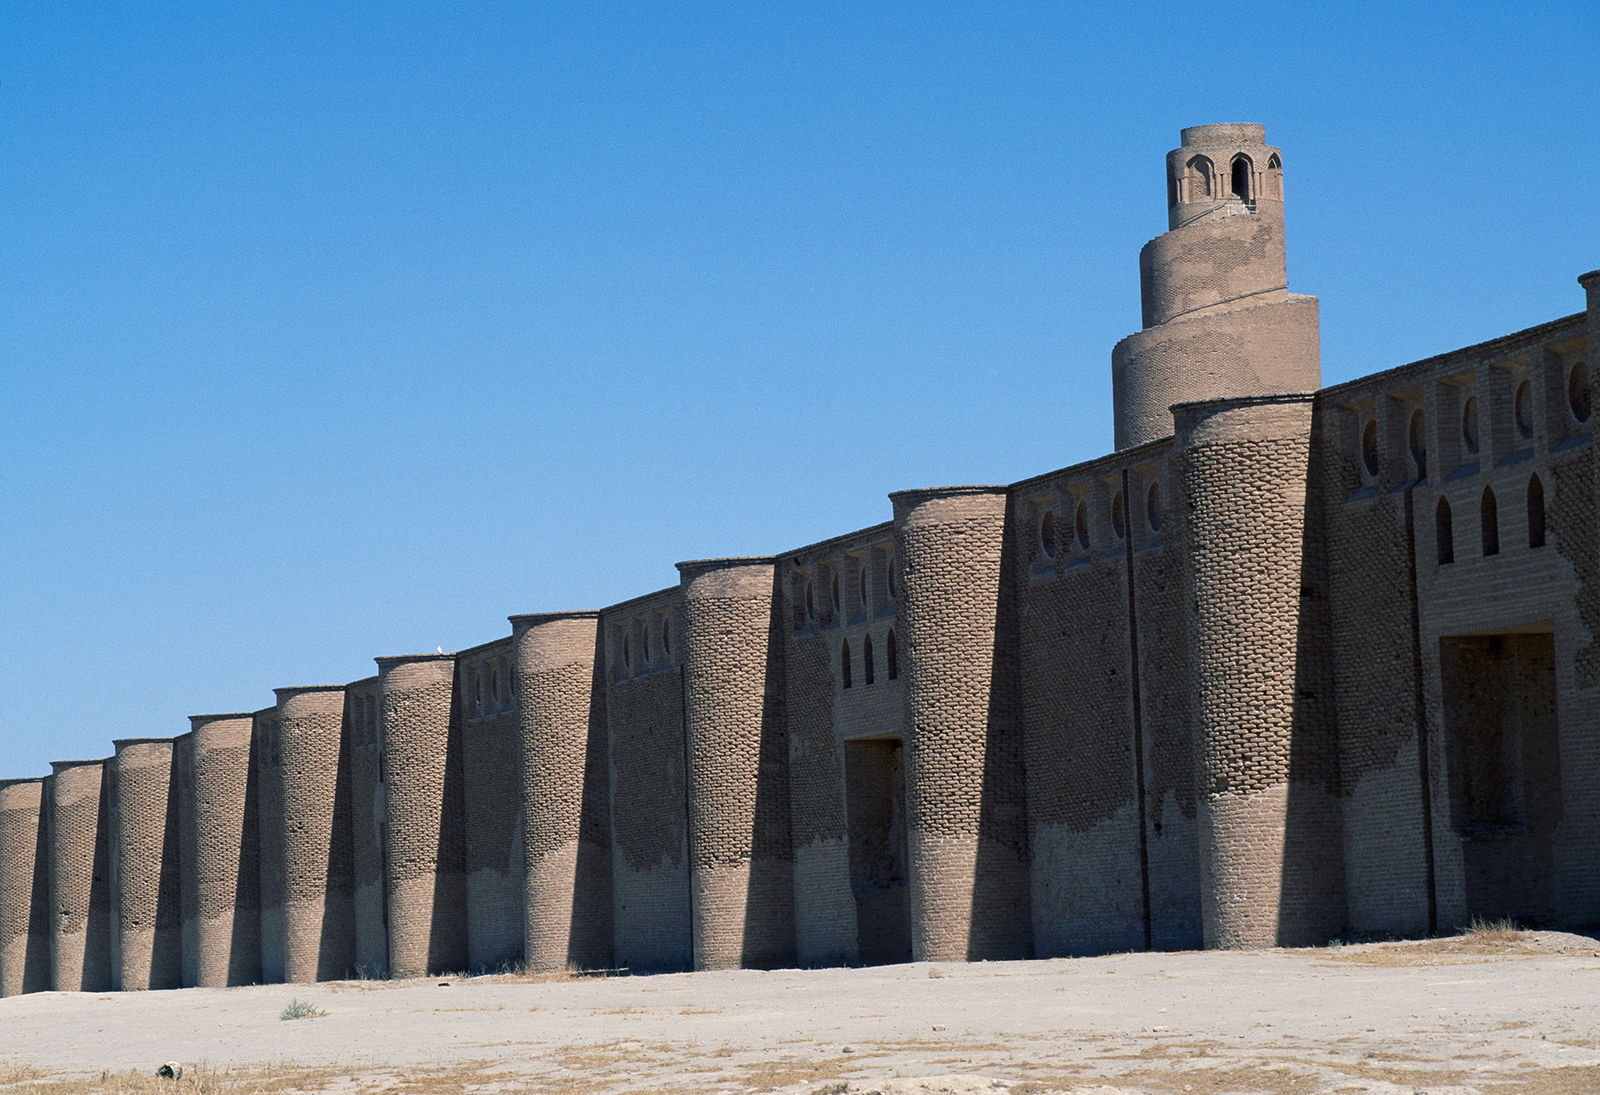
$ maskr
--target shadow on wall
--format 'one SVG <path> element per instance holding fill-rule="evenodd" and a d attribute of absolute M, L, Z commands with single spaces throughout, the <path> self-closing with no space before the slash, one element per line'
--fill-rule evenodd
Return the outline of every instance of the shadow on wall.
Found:
<path fill-rule="evenodd" d="M 1008 497 L 1001 543 L 998 598 L 979 799 L 977 845 L 967 951 L 968 960 L 1026 959 L 1032 956 L 1031 888 L 1020 694 L 1020 614 L 1016 589 L 1009 577 L 1018 572 L 1017 514 L 1014 500 Z"/>
<path fill-rule="evenodd" d="M 41 807 L 37 812 L 33 872 L 30 882 L 30 898 L 21 989 L 23 993 L 48 991 L 51 987 L 49 910 L 48 829 L 48 811 L 41 796 Z"/>
<path fill-rule="evenodd" d="M 1313 442 L 1307 460 L 1298 611 L 1294 701 L 1292 714 L 1277 941 L 1280 946 L 1317 945 L 1344 932 L 1345 906 L 1342 827 L 1339 799 L 1341 791 L 1331 647 L 1332 629 L 1328 594 L 1326 525 L 1318 492 L 1325 479 L 1323 447 Z M 1323 423 L 1313 421 L 1310 438 L 1325 436 Z M 1322 410 L 1312 412 L 1320 420 Z"/>
<path fill-rule="evenodd" d="M 785 716 L 783 605 L 778 572 L 775 568 L 765 647 L 762 709 L 754 801 L 749 884 L 746 896 L 741 965 L 752 968 L 781 968 L 795 964 L 793 871 L 788 778 L 788 747 Z"/>
<path fill-rule="evenodd" d="M 614 964 L 611 844 L 609 837 L 610 804 L 608 727 L 605 700 L 605 654 L 603 633 L 597 626 L 593 662 L 587 736 L 580 798 L 578 836 L 568 946 L 569 961 L 585 968 L 606 968 Z"/>
<path fill-rule="evenodd" d="M 245 767 L 245 783 L 241 833 L 237 857 L 238 870 L 235 881 L 233 913 L 229 943 L 228 985 L 252 984 L 261 980 L 260 930 L 259 823 L 260 777 L 258 764 L 247 760 Z M 253 742 L 248 748 L 247 757 L 254 757 Z"/>
<path fill-rule="evenodd" d="M 93 823 L 95 827 L 80 987 L 82 991 L 111 991 L 113 984 L 112 972 L 114 960 L 111 942 L 112 922 L 112 869 L 110 856 L 112 795 L 111 764 L 102 766 L 96 814 Z"/>
<path fill-rule="evenodd" d="M 354 933 L 352 793 L 351 774 L 351 747 L 348 720 L 341 717 L 341 721 L 336 758 L 333 810 L 324 876 L 324 914 L 322 918 L 316 966 L 318 981 L 344 979 L 354 975 L 355 937 Z"/>
<path fill-rule="evenodd" d="M 430 912 L 426 967 L 429 973 L 456 972 L 468 966 L 466 863 L 465 847 L 466 835 L 463 723 L 468 706 L 467 685 L 457 661 L 452 674 L 452 694 L 446 721 L 445 751 L 437 828 L 438 838 L 434 852 L 435 874 Z"/>
<path fill-rule="evenodd" d="M 180 831 L 182 780 L 180 776 L 180 750 L 171 747 L 167 782 L 161 856 L 156 889 L 156 899 L 148 985 L 152 989 L 181 987 L 183 969 L 181 835 Z"/>

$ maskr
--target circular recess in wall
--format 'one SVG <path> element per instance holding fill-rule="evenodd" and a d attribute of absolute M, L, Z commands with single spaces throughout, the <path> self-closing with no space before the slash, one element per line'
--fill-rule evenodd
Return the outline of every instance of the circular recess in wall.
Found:
<path fill-rule="evenodd" d="M 1055 525 L 1053 511 L 1046 509 L 1039 520 L 1038 531 L 1039 547 L 1045 557 L 1054 558 L 1056 551 Z"/>
<path fill-rule="evenodd" d="M 1089 545 L 1088 511 L 1086 502 L 1080 500 L 1075 508 L 1074 525 L 1075 536 L 1080 549 L 1087 549 Z"/>
<path fill-rule="evenodd" d="M 840 614 L 842 609 L 842 601 L 840 581 L 836 572 L 830 577 L 830 596 L 831 608 L 834 614 Z"/>
<path fill-rule="evenodd" d="M 647 625 L 641 625 L 641 648 L 642 660 L 645 665 L 649 665 L 652 657 L 651 630 Z"/>
<path fill-rule="evenodd" d="M 1378 429 L 1375 419 L 1369 419 L 1363 428 L 1361 440 L 1361 450 L 1362 460 L 1368 474 L 1375 476 L 1380 472 L 1380 453 L 1378 445 Z"/>
<path fill-rule="evenodd" d="M 1413 412 L 1408 426 L 1408 445 L 1411 456 L 1419 476 L 1425 476 L 1427 469 L 1426 437 L 1424 412 L 1420 409 Z"/>
<path fill-rule="evenodd" d="M 492 670 L 490 674 L 488 699 L 491 706 L 497 708 L 502 704 L 502 684 L 500 675 L 497 670 Z"/>
<path fill-rule="evenodd" d="M 671 657 L 670 618 L 663 616 L 660 625 L 660 642 L 663 658 Z"/>
<path fill-rule="evenodd" d="M 814 621 L 816 616 L 814 581 L 808 580 L 806 584 L 804 593 L 805 611 L 808 621 Z"/>
<path fill-rule="evenodd" d="M 1514 419 L 1516 428 L 1521 438 L 1532 439 L 1534 432 L 1532 400 L 1532 387 L 1530 382 L 1525 380 L 1518 385 L 1514 398 Z"/>
<path fill-rule="evenodd" d="M 1126 508 L 1123 492 L 1118 491 L 1113 498 L 1112 509 L 1112 519 L 1114 535 L 1119 539 L 1125 538 L 1127 533 Z"/>
<path fill-rule="evenodd" d="M 631 645 L 629 636 L 624 632 L 621 644 L 621 648 L 623 664 L 625 669 L 631 669 Z"/>
<path fill-rule="evenodd" d="M 858 567 L 857 573 L 858 597 L 861 608 L 864 612 L 868 604 L 868 574 L 867 567 L 863 564 Z"/>
<path fill-rule="evenodd" d="M 1461 426 L 1462 440 L 1467 452 L 1474 454 L 1479 452 L 1478 402 L 1476 396 L 1469 396 L 1463 405 Z"/>
<path fill-rule="evenodd" d="M 1152 532 L 1160 532 L 1163 522 L 1161 511 L 1161 495 L 1159 483 L 1152 482 L 1149 488 L 1146 500 L 1146 510 L 1147 524 Z"/>
<path fill-rule="evenodd" d="M 1592 390 L 1589 366 L 1582 360 L 1572 366 L 1569 373 L 1567 389 L 1569 408 L 1575 420 L 1581 423 L 1589 421 L 1592 411 Z"/>

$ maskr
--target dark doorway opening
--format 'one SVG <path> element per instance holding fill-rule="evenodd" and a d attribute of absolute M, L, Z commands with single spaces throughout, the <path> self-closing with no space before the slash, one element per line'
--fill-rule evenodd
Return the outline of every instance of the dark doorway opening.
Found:
<path fill-rule="evenodd" d="M 845 742 L 847 812 L 851 882 L 856 908 L 859 961 L 868 965 L 908 962 L 912 959 L 907 874 L 907 852 L 903 750 L 899 737 Z"/>
<path fill-rule="evenodd" d="M 1230 180 L 1230 188 L 1232 195 L 1249 203 L 1253 197 L 1251 190 L 1251 166 L 1248 160 L 1240 157 L 1233 160 L 1231 167 Z"/>
<path fill-rule="evenodd" d="M 1516 633 L 1441 637 L 1441 679 L 1443 690 L 1451 822 L 1462 844 L 1468 918 L 1491 920 L 1507 917 L 1530 927 L 1556 921 L 1552 843 L 1561 813 L 1554 639 L 1547 622 Z"/>

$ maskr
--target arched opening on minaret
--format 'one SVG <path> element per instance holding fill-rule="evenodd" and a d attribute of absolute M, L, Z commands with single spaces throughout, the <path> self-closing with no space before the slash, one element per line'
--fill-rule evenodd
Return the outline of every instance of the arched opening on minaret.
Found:
<path fill-rule="evenodd" d="M 1186 166 L 1184 200 L 1192 202 L 1210 198 L 1213 193 L 1212 181 L 1213 171 L 1213 164 L 1207 157 L 1197 155 L 1188 160 Z"/>
<path fill-rule="evenodd" d="M 1280 157 L 1275 153 L 1268 159 L 1264 192 L 1264 196 L 1269 198 L 1282 199 L 1282 169 Z"/>
<path fill-rule="evenodd" d="M 1242 155 L 1238 155 L 1232 160 L 1230 175 L 1230 194 L 1248 203 L 1253 200 L 1254 196 L 1252 189 L 1252 163 L 1248 158 Z"/>

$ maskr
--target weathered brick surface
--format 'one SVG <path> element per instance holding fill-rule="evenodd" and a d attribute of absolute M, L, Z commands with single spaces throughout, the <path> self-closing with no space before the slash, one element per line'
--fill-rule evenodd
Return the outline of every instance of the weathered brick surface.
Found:
<path fill-rule="evenodd" d="M 50 989 L 48 852 L 45 840 L 43 804 L 44 780 L 39 778 L 0 781 L 0 997 Z"/>
<path fill-rule="evenodd" d="M 459 718 L 461 725 L 465 836 L 464 841 L 468 962 L 473 969 L 502 969 L 522 962 L 525 953 L 523 808 L 516 669 L 511 637 L 458 654 Z"/>
<path fill-rule="evenodd" d="M 604 706 L 609 763 L 614 962 L 623 968 L 643 970 L 684 970 L 692 967 L 688 818 L 688 746 L 685 738 L 683 648 L 679 590 L 674 590 L 601 614 L 600 627 L 606 642 Z M 668 644 L 657 644 L 657 658 L 630 666 L 622 651 L 623 637 L 629 638 L 629 654 L 647 622 L 668 627 Z"/>
<path fill-rule="evenodd" d="M 804 967 L 909 960 L 909 915 L 904 845 L 903 766 L 897 762 L 905 718 L 903 675 L 898 671 L 897 596 L 890 578 L 893 562 L 892 526 L 883 525 L 780 556 L 778 570 L 783 599 L 782 621 L 795 887 L 796 954 Z M 891 795 L 903 805 L 891 816 L 882 810 Z M 870 740 L 881 745 L 854 747 L 850 743 Z"/>
<path fill-rule="evenodd" d="M 701 969 L 783 966 L 794 962 L 793 882 L 788 800 L 787 752 L 780 637 L 777 633 L 775 571 L 772 559 L 736 559 L 679 563 L 683 600 L 685 721 L 689 758 L 689 841 L 695 967 Z"/>
<path fill-rule="evenodd" d="M 374 676 L 346 685 L 346 723 L 349 749 L 352 894 L 354 910 L 354 959 L 357 976 L 378 977 L 388 974 L 388 906 L 385 865 L 385 831 L 387 826 L 378 678 Z"/>
<path fill-rule="evenodd" d="M 127 739 L 114 742 L 112 833 L 113 894 L 117 945 L 116 987 L 125 990 L 173 988 L 182 986 L 182 957 L 180 830 L 174 772 L 174 743 L 172 739 Z"/>
<path fill-rule="evenodd" d="M 50 887 L 51 987 L 58 991 L 106 991 L 112 987 L 111 948 L 111 877 L 106 765 L 105 760 L 55 762 L 45 793 L 45 808 L 50 815 L 47 827 Z"/>
<path fill-rule="evenodd" d="M 354 925 L 350 846 L 348 757 L 343 747 L 344 689 L 342 685 L 276 689 L 282 801 L 281 825 L 275 838 L 282 849 L 283 908 L 283 978 L 292 984 L 349 977 L 354 967 Z"/>
<path fill-rule="evenodd" d="M 278 707 L 273 707 L 252 713 L 252 750 L 260 787 L 260 803 L 257 815 L 257 832 L 260 908 L 260 948 L 263 982 L 276 983 L 286 981 L 285 923 L 285 838 L 282 736 Z"/>
<path fill-rule="evenodd" d="M 246 714 L 191 716 L 190 752 L 193 760 L 189 786 L 192 806 L 186 812 L 192 824 L 190 846 L 194 849 L 193 898 L 185 901 L 186 912 L 192 911 L 195 984 L 211 987 L 256 983 L 261 977 L 260 945 L 257 780 L 251 761 L 252 715 Z"/>
<path fill-rule="evenodd" d="M 513 617 L 513 634 L 456 654 L 380 660 L 380 675 L 345 686 L 281 690 L 277 706 L 248 715 L 198 717 L 184 738 L 123 740 L 113 761 L 59 762 L 49 780 L 0 782 L 0 992 L 278 981 L 514 964 L 670 969 L 893 962 L 1323 941 L 1341 933 L 1415 934 L 1506 914 L 1537 927 L 1600 922 L 1600 447 L 1596 443 L 1600 270 L 1582 275 L 1587 311 L 1318 392 L 1317 299 L 1287 291 L 1281 162 L 1258 124 L 1190 127 L 1167 159 L 1169 228 L 1140 253 L 1144 328 L 1112 351 L 1116 453 L 1011 485 L 894 494 L 893 521 L 767 557 L 680 563 L 679 584 L 602 610 Z"/>
<path fill-rule="evenodd" d="M 1140 256 L 1144 329 L 1118 343 L 1112 355 L 1116 446 L 1120 451 L 1172 433 L 1171 405 L 1180 402 L 1274 393 L 1309 393 L 1321 385 L 1317 298 L 1288 293 L 1285 266 L 1283 191 L 1278 149 L 1265 144 L 1264 126 L 1228 124 L 1184 128 L 1180 147 L 1168 154 L 1170 231 L 1147 243 Z M 1248 202 L 1230 193 L 1230 166 L 1237 157 L 1251 166 Z M 1209 180 L 1197 180 L 1189 165 L 1198 159 L 1208 164 Z"/>
<path fill-rule="evenodd" d="M 436 654 L 377 659 L 380 679 L 382 745 L 385 768 L 387 895 L 389 915 L 389 972 L 393 977 L 415 977 L 431 972 L 465 968 L 467 957 L 460 738 L 453 701 L 457 665 L 453 655 Z"/>
<path fill-rule="evenodd" d="M 526 960 L 530 969 L 605 968 L 612 964 L 612 890 L 609 777 L 607 760 L 605 700 L 597 657 L 601 637 L 598 612 L 577 612 L 512 617 L 517 687 L 525 867 Z"/>
<path fill-rule="evenodd" d="M 1027 826 L 1017 680 L 1016 617 L 1003 580 L 1007 550 L 1007 491 L 1003 488 L 977 487 L 895 493 L 895 546 L 900 568 L 906 662 L 906 774 L 913 953 L 919 961 L 1026 957 L 1031 949 Z"/>
<path fill-rule="evenodd" d="M 1179 407 L 1177 444 L 1188 508 L 1186 527 L 1191 566 L 1197 747 L 1199 756 L 1201 900 L 1207 946 L 1301 945 L 1324 942 L 1342 929 L 1344 904 L 1336 752 L 1333 744 L 1331 690 L 1326 678 L 1328 647 L 1319 609 L 1326 603 L 1315 545 L 1308 540 L 1306 509 L 1312 404 L 1309 397 L 1280 397 Z"/>

